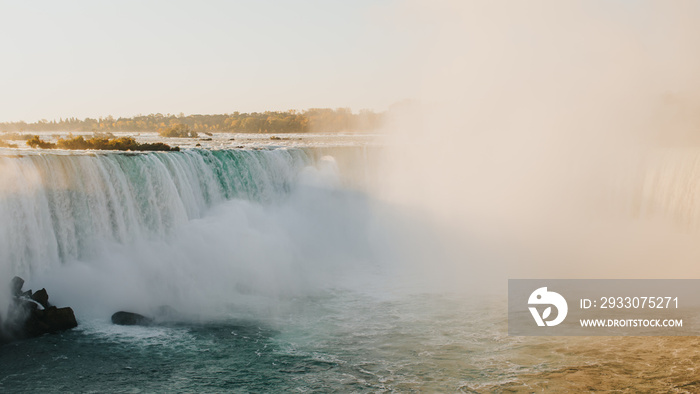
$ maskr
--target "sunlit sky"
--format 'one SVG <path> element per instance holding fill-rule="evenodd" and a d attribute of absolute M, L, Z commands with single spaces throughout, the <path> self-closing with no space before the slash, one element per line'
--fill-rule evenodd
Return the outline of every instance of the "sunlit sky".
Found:
<path fill-rule="evenodd" d="M 129 116 L 152 113 L 221 113 L 335 107 L 383 110 L 393 103 L 413 97 L 412 85 L 406 82 L 414 77 L 406 66 L 416 55 L 416 43 L 424 32 L 395 23 L 397 4 L 388 0 L 324 0 L 278 1 L 266 0 L 222 1 L 0 1 L 0 121 L 30 121 L 70 117 Z"/>

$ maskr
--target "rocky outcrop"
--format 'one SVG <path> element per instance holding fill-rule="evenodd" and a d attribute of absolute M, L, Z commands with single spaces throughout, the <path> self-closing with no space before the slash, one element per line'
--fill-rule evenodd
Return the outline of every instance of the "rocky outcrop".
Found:
<path fill-rule="evenodd" d="M 24 325 L 24 331 L 28 337 L 34 337 L 49 333 L 66 330 L 76 327 L 77 323 L 72 309 L 68 307 L 64 308 L 59 308 L 52 306 L 43 310 L 35 309 L 27 320 Z"/>
<path fill-rule="evenodd" d="M 48 333 L 58 332 L 76 327 L 77 323 L 73 310 L 68 307 L 60 308 L 50 305 L 48 301 L 49 297 L 44 288 L 32 294 L 31 289 L 25 292 L 21 291 L 24 284 L 23 278 L 15 277 L 11 281 L 12 300 L 5 319 L 0 322 L 0 344 L 15 340 L 39 336 Z"/>
<path fill-rule="evenodd" d="M 48 301 L 49 296 L 48 295 L 47 291 L 43 288 L 42 289 L 30 295 L 31 299 L 37 302 L 43 306 L 44 308 L 48 308 L 51 306 Z"/>
<path fill-rule="evenodd" d="M 136 313 L 130 312 L 120 311 L 112 314 L 111 320 L 113 324 L 122 325 L 136 325 L 145 326 L 153 324 L 154 320 L 145 316 Z"/>

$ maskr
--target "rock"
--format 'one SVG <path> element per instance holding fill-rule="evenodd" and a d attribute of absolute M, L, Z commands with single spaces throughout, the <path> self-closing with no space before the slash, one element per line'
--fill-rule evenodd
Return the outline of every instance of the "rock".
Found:
<path fill-rule="evenodd" d="M 58 308 L 54 306 L 49 306 L 44 312 L 44 317 L 43 322 L 49 326 L 49 332 L 53 332 L 65 330 L 73 328 L 77 326 L 77 322 L 73 311 L 71 307 Z"/>
<path fill-rule="evenodd" d="M 53 306 L 43 310 L 34 310 L 27 319 L 24 325 L 24 332 L 28 338 L 42 335 L 46 333 L 52 333 L 70 329 L 77 326 L 77 322 L 73 311 L 70 307 L 58 308 Z"/>
<path fill-rule="evenodd" d="M 18 277 L 14 277 L 11 284 L 12 292 L 14 296 L 10 305 L 6 316 L 0 323 L 0 344 L 20 339 L 34 337 L 49 333 L 70 329 L 78 325 L 72 308 L 58 308 L 48 303 L 48 294 L 44 288 L 33 294 L 29 291 L 23 293 L 21 289 L 25 281 Z"/>
<path fill-rule="evenodd" d="M 15 296 L 19 296 L 22 294 L 22 290 L 21 290 L 24 284 L 24 280 L 22 278 L 15 276 L 11 281 L 11 287 L 12 295 Z"/>
<path fill-rule="evenodd" d="M 139 325 L 144 326 L 153 324 L 153 319 L 144 316 L 137 313 L 120 311 L 113 314 L 111 318 L 112 324 L 123 325 Z"/>
<path fill-rule="evenodd" d="M 44 308 L 48 308 L 51 306 L 48 301 L 49 296 L 44 287 L 42 289 L 38 291 L 33 294 L 30 294 L 30 298 L 42 305 Z"/>

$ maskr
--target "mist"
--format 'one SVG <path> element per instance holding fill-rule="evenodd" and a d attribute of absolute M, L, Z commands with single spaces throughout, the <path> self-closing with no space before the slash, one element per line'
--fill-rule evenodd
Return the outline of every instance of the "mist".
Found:
<path fill-rule="evenodd" d="M 336 163 L 332 157 L 324 157 L 301 171 L 288 196 L 281 202 L 273 204 L 236 198 L 216 205 L 199 217 L 178 225 L 166 236 L 146 237 L 125 243 L 106 239 L 100 240 L 89 257 L 73 258 L 38 271 L 27 280 L 26 288 L 46 287 L 52 293 L 52 301 L 60 305 L 71 305 L 79 316 L 106 317 L 118 310 L 128 310 L 152 316 L 163 305 L 177 312 L 177 319 L 208 320 L 250 313 L 258 317 L 272 314 L 280 300 L 311 296 L 330 289 L 357 288 L 374 280 L 366 274 L 375 270 L 377 261 L 372 257 L 384 247 L 367 237 L 367 233 L 379 228 L 370 217 L 369 202 L 362 194 L 342 191 Z"/>
<path fill-rule="evenodd" d="M 577 2 L 534 1 L 529 3 L 441 1 L 400 3 L 379 11 L 378 21 L 390 29 L 432 32 L 415 44 L 414 56 L 401 74 L 419 76 L 406 82 L 420 95 L 393 106 L 376 155 L 360 155 L 340 168 L 330 156 L 304 168 L 297 180 L 286 166 L 255 175 L 267 179 L 291 177 L 289 194 L 271 204 L 253 199 L 219 197 L 209 206 L 189 206 L 209 193 L 193 191 L 177 194 L 176 187 L 199 182 L 199 173 L 187 168 L 182 179 L 168 180 L 169 202 L 153 209 L 160 219 L 155 237 L 123 227 L 124 240 L 99 234 L 90 254 L 58 257 L 55 246 L 41 242 L 26 250 L 51 250 L 53 254 L 32 256 L 35 266 L 2 264 L 3 277 L 22 273 L 32 289 L 47 287 L 55 303 L 75 306 L 77 312 L 101 315 L 125 308 L 147 313 L 164 304 L 191 315 L 212 317 L 245 307 L 252 298 L 272 300 L 309 295 L 331 288 L 393 289 L 404 286 L 419 291 L 500 292 L 510 277 L 594 278 L 687 278 L 700 276 L 695 263 L 700 254 L 694 238 L 700 218 L 692 202 L 698 192 L 691 188 L 698 154 L 678 151 L 698 144 L 700 65 L 700 7 L 693 2 Z M 44 187 L 32 171 L 4 169 L 16 185 Z M 110 182 L 98 178 L 93 187 L 106 189 Z M 348 168 L 357 179 L 348 186 Z M 53 238 L 45 232 L 33 241 Z M 109 229 L 106 218 L 96 229 Z M 16 195 L 34 195 L 31 188 Z"/>
<path fill-rule="evenodd" d="M 644 277 L 689 278 L 700 275 L 695 263 L 700 255 L 693 239 L 695 228 L 678 225 L 677 215 L 694 216 L 691 203 L 654 204 L 654 199 L 682 192 L 692 202 L 692 177 L 681 178 L 675 174 L 690 171 L 696 155 L 685 153 L 685 165 L 669 164 L 677 149 L 698 145 L 700 129 L 700 74 L 700 6 L 697 2 L 555 1 L 514 2 L 500 1 L 411 2 L 391 21 L 396 28 L 439 31 L 425 47 L 417 47 L 413 66 L 423 74 L 415 83 L 422 94 L 391 109 L 386 156 L 378 172 L 377 195 L 432 220 L 450 257 L 442 266 L 431 263 L 428 272 L 443 271 L 438 281 L 443 287 L 505 286 L 505 279 L 518 277 L 599 278 L 631 278 Z M 665 178 L 674 188 L 655 194 L 650 172 Z"/>

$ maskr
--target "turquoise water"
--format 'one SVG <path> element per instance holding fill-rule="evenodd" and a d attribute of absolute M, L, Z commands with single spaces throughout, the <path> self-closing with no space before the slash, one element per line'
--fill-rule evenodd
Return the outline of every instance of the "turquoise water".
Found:
<path fill-rule="evenodd" d="M 510 381 L 520 373 L 537 371 L 538 367 L 527 364 L 512 351 L 519 344 L 505 335 L 503 320 L 495 318 L 490 311 L 497 305 L 486 305 L 481 308 L 468 308 L 464 300 L 422 296 L 385 300 L 356 293 L 328 292 L 323 295 L 276 303 L 275 317 L 231 318 L 216 321 L 182 322 L 153 327 L 129 327 L 113 326 L 103 319 L 81 320 L 80 328 L 62 334 L 50 335 L 5 346 L 0 353 L 0 363 L 3 367 L 0 389 L 20 392 L 37 390 L 99 392 L 106 390 L 125 392 L 240 392 L 321 391 L 325 392 L 374 391 L 451 391 Z"/>
<path fill-rule="evenodd" d="M 75 330 L 0 346 L 0 392 L 267 392 L 466 391 L 510 382 L 525 373 L 535 373 L 562 365 L 563 359 L 548 349 L 538 355 L 536 342 L 507 337 L 505 300 L 443 291 L 440 286 L 412 286 L 427 281 L 424 271 L 414 271 L 405 261 L 412 258 L 431 268 L 444 259 L 423 223 L 372 198 L 369 194 L 346 183 L 336 160 L 325 153 L 295 149 L 221 151 L 189 150 L 177 153 L 122 154 L 36 154 L 0 157 L 0 178 L 4 186 L 0 195 L 0 275 L 22 275 L 27 281 L 25 288 L 47 288 L 52 304 L 73 307 L 80 325 Z M 151 315 L 164 304 L 178 313 L 152 327 L 126 327 L 111 325 L 109 316 L 120 309 Z M 414 251 L 430 251 L 426 261 Z"/>
<path fill-rule="evenodd" d="M 299 171 L 311 162 L 304 151 L 297 149 L 247 150 L 226 151 L 190 150 L 170 154 L 154 153 L 141 154 L 107 153 L 60 154 L 28 152 L 20 156 L 0 156 L 0 219 L 4 222 L 0 229 L 0 257 L 16 274 L 27 275 L 32 271 L 73 259 L 93 258 L 99 242 L 110 241 L 126 244 L 141 238 L 163 239 L 174 229 L 190 220 L 202 217 L 205 211 L 215 205 L 234 198 L 266 203 L 281 198 L 288 193 Z"/>

